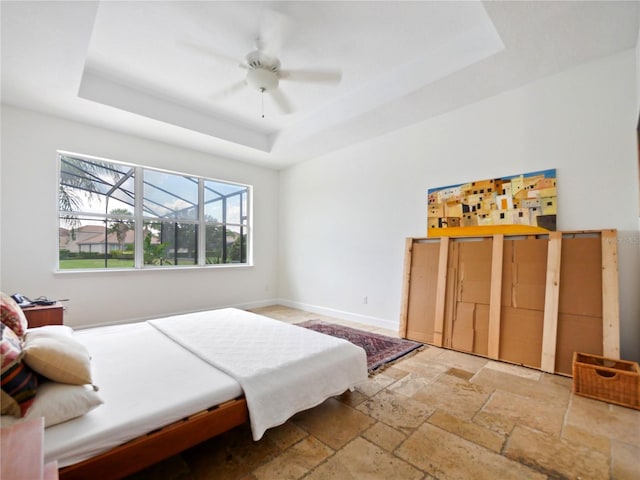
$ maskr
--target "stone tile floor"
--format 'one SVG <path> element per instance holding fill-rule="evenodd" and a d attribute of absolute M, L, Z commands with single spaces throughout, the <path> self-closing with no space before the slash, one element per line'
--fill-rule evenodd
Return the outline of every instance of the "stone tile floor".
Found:
<path fill-rule="evenodd" d="M 435 347 L 428 347 L 413 356 L 400 360 L 351 392 L 329 399 L 317 407 L 297 414 L 282 426 L 269 430 L 259 442 L 252 442 L 248 426 L 242 426 L 184 452 L 133 476 L 131 480 L 171 479 L 252 480 L 443 479 L 617 479 L 640 479 L 640 412 L 571 394 L 571 379 Z M 292 323 L 313 319 L 321 319 L 392 336 L 397 333 L 279 306 L 254 309 L 258 313 Z"/>

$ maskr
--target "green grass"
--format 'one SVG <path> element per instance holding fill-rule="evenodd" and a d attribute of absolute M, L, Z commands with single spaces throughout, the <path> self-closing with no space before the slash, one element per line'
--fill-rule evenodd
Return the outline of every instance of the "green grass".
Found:
<path fill-rule="evenodd" d="M 61 270 L 68 269 L 105 269 L 105 259 L 64 259 L 59 261 L 60 267 Z M 109 259 L 108 261 L 107 268 L 130 268 L 134 266 L 134 260 Z"/>
<path fill-rule="evenodd" d="M 61 270 L 70 269 L 105 269 L 105 263 L 104 259 L 64 259 L 59 261 Z M 118 259 L 109 259 L 108 261 L 107 268 L 131 268 L 135 265 L 133 259 L 128 260 Z M 194 265 L 194 259 L 188 259 L 178 258 L 178 265 Z M 169 264 L 165 264 L 165 266 L 172 266 L 173 263 Z"/>

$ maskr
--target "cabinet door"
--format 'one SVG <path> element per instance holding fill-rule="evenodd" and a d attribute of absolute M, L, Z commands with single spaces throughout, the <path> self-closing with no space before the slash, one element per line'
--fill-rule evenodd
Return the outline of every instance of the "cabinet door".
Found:
<path fill-rule="evenodd" d="M 503 267 L 499 351 L 499 359 L 540 369 L 544 321 L 545 293 L 547 278 L 547 261 L 549 242 L 548 238 L 510 239 L 506 238 L 504 242 L 503 255 Z"/>
<path fill-rule="evenodd" d="M 555 371 L 569 375 L 572 374 L 573 352 L 580 352 L 603 356 L 603 319 L 602 248 L 600 238 L 591 237 L 565 238 L 562 243 L 558 316 L 558 322 L 556 346 Z"/>
<path fill-rule="evenodd" d="M 449 291 L 447 298 L 444 321 L 444 340 L 443 345 L 456 350 L 487 355 L 488 346 L 488 332 L 491 285 L 493 239 L 489 238 L 469 240 L 456 240 L 451 243 L 448 265 L 448 277 L 447 287 Z"/>
<path fill-rule="evenodd" d="M 434 326 L 439 250 L 440 246 L 439 242 L 430 242 L 424 243 L 414 242 L 412 246 L 407 303 L 406 338 L 426 343 L 434 344 Z"/>

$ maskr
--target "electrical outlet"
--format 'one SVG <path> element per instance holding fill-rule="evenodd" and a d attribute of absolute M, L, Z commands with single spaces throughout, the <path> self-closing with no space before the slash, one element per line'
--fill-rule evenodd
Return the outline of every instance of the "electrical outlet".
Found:
<path fill-rule="evenodd" d="M 363 304 L 368 304 L 368 298 L 369 297 L 365 296 L 363 298 Z"/>

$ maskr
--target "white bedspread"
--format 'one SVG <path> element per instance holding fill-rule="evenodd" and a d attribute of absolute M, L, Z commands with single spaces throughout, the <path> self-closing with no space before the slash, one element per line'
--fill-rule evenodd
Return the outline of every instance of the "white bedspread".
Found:
<path fill-rule="evenodd" d="M 367 376 L 366 354 L 363 349 L 343 340 L 237 309 L 223 309 L 169 317 L 147 321 L 152 325 L 202 359 L 236 379 L 242 387 L 247 401 L 254 440 L 260 440 L 266 429 L 282 424 L 295 413 L 319 404 L 331 396 L 339 394 L 365 380 Z"/>

